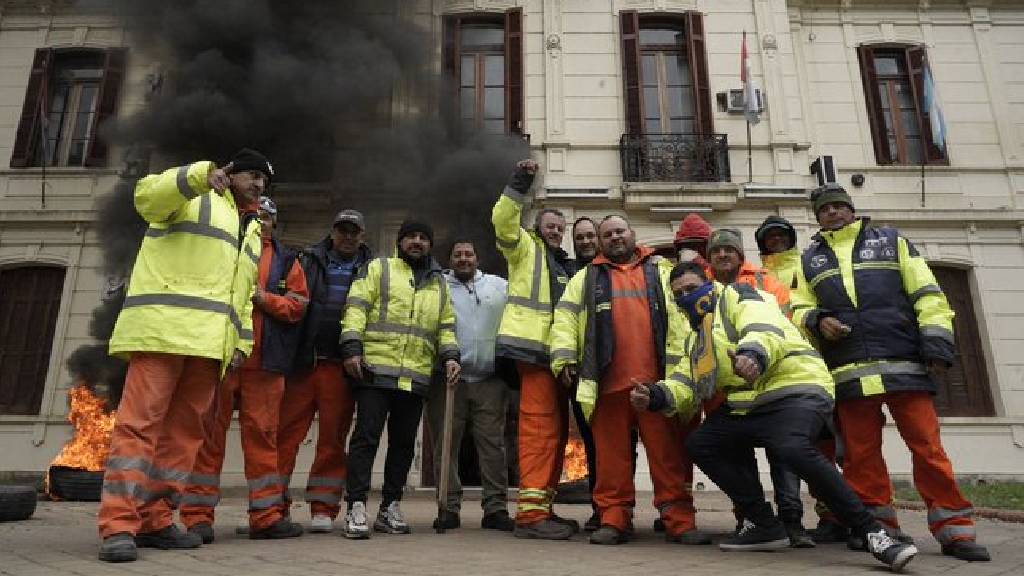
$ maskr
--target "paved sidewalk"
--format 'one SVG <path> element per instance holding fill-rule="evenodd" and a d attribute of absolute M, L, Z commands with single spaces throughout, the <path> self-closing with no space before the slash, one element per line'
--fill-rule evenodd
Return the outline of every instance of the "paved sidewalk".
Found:
<path fill-rule="evenodd" d="M 582 535 L 569 542 L 547 542 L 515 539 L 509 534 L 479 529 L 480 511 L 477 502 L 466 502 L 462 529 L 439 535 L 429 528 L 436 510 L 433 501 L 421 494 L 408 499 L 402 506 L 415 531 L 411 536 L 376 535 L 368 541 L 347 541 L 338 533 L 323 535 L 307 534 L 298 539 L 282 541 L 251 541 L 233 531 L 245 514 L 245 501 L 229 498 L 218 508 L 217 543 L 190 551 L 140 550 L 139 562 L 115 565 L 97 561 L 96 504 L 40 502 L 34 518 L 23 522 L 0 523 L 0 575 L 39 576 L 58 574 L 89 576 L 123 575 L 252 576 L 390 575 L 405 576 L 480 574 L 490 575 L 681 576 L 765 576 L 885 574 L 885 569 L 867 554 L 848 551 L 844 545 L 821 546 L 813 550 L 788 550 L 771 553 L 725 553 L 712 546 L 692 547 L 668 544 L 650 528 L 654 517 L 649 494 L 638 496 L 638 540 L 619 547 L 590 546 Z M 922 552 L 907 570 L 912 574 L 950 574 L 979 576 L 1024 575 L 1024 525 L 980 519 L 978 529 L 981 540 L 993 552 L 994 562 L 970 564 L 942 556 L 936 542 L 929 536 L 922 512 L 900 511 L 903 528 L 915 537 Z M 698 524 L 712 532 L 725 533 L 735 524 L 725 497 L 718 493 L 698 493 Z M 589 506 L 558 506 L 559 513 L 583 521 L 589 514 Z M 298 504 L 293 510 L 294 519 L 308 524 L 308 511 Z M 371 498 L 370 507 L 375 511 L 378 501 Z M 811 524 L 813 511 L 805 516 Z"/>

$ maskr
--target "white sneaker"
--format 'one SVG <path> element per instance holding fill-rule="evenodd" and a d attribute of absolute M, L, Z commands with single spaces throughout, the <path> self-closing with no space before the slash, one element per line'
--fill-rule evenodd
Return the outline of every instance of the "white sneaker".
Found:
<path fill-rule="evenodd" d="M 334 525 L 333 521 L 328 515 L 313 515 L 310 527 L 310 533 L 329 533 L 333 531 Z"/>
<path fill-rule="evenodd" d="M 350 510 L 346 513 L 344 527 L 344 537 L 351 539 L 366 539 L 370 537 L 370 533 L 368 525 L 365 502 L 353 502 Z"/>
<path fill-rule="evenodd" d="M 380 510 L 374 524 L 374 530 L 392 534 L 407 534 L 411 532 L 410 526 L 405 521 L 398 501 L 393 501 L 387 508 Z"/>

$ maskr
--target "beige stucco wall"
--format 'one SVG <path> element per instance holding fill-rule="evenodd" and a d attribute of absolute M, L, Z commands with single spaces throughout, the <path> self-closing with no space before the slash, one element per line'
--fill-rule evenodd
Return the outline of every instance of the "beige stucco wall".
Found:
<path fill-rule="evenodd" d="M 650 206 L 713 206 L 707 218 L 714 225 L 743 229 L 748 257 L 756 259 L 753 230 L 767 214 L 781 214 L 795 223 L 803 246 L 816 228 L 802 197 L 756 199 L 746 192 L 746 128 L 742 116 L 715 110 L 714 129 L 729 136 L 733 183 L 715 187 L 622 185 L 617 141 L 625 128 L 617 12 L 622 9 L 649 11 L 699 10 L 704 13 L 712 94 L 739 86 L 739 49 L 742 30 L 749 32 L 754 75 L 767 97 L 764 120 L 753 129 L 754 182 L 788 187 L 790 193 L 813 186 L 807 165 L 817 154 L 833 154 L 860 212 L 901 228 L 930 260 L 968 268 L 997 417 L 944 419 L 943 437 L 959 474 L 1024 475 L 1024 303 L 1024 55 L 1024 8 L 1016 1 L 977 3 L 954 1 L 868 3 L 767 0 L 587 0 L 469 1 L 419 0 L 402 14 L 433 30 L 439 56 L 441 15 L 452 12 L 525 8 L 525 131 L 531 135 L 532 154 L 545 166 L 536 193 L 538 203 L 563 208 L 570 219 L 585 214 L 627 213 L 643 242 L 667 245 L 682 214 L 653 213 Z M 0 470 L 43 470 L 67 437 L 64 392 L 71 382 L 63 361 L 78 345 L 89 342 L 87 324 L 102 287 L 92 201 L 111 186 L 117 170 L 48 169 L 47 207 L 39 206 L 40 170 L 0 168 L 0 266 L 29 261 L 67 265 L 68 275 L 40 417 L 0 416 Z M 950 167 L 928 168 L 926 207 L 920 206 L 920 173 L 916 167 L 876 167 L 855 48 L 864 42 L 925 42 L 948 126 Z M 41 11 L 29 2 L 0 2 L 0 166 L 8 165 L 34 49 L 46 46 L 119 46 L 126 40 L 122 29 L 107 15 Z M 148 74 L 159 67 L 131 52 L 120 109 L 123 113 L 144 105 Z M 317 239 L 325 226 L 321 210 L 289 218 L 293 238 Z M 893 474 L 909 475 L 910 459 L 892 429 L 887 431 L 886 451 Z M 607 188 L 607 196 L 585 199 L 548 197 L 547 188 Z M 240 478 L 240 458 L 233 452 L 227 462 L 228 481 Z M 854 172 L 867 177 L 863 188 L 848 186 Z M 308 466 L 311 443 L 306 443 L 298 469 Z M 384 215 L 383 225 L 398 225 Z"/>

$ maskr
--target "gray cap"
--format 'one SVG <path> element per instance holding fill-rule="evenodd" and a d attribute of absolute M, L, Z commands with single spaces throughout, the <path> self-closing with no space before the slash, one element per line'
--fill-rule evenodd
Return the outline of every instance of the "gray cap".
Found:
<path fill-rule="evenodd" d="M 336 226 L 342 223 L 350 223 L 356 226 L 361 230 L 365 231 L 365 224 L 363 215 L 358 211 L 351 209 L 346 209 L 338 213 L 335 217 L 333 225 Z"/>

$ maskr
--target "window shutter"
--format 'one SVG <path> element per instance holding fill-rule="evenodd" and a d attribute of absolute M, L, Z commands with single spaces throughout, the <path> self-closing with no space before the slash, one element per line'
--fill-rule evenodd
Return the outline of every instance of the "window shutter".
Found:
<path fill-rule="evenodd" d="M 505 52 L 506 116 L 506 131 L 511 134 L 522 134 L 524 126 L 523 67 L 523 11 L 521 7 L 508 9 L 505 15 Z"/>
<path fill-rule="evenodd" d="M 869 46 L 859 46 L 858 51 L 859 60 L 868 116 L 877 163 L 881 165 L 893 164 L 893 160 L 890 156 L 888 141 L 878 93 L 878 81 L 875 69 L 873 49 Z"/>
<path fill-rule="evenodd" d="M 622 43 L 623 75 L 627 134 L 635 136 L 643 135 L 643 114 L 641 92 L 640 63 L 639 36 L 639 16 L 636 10 L 622 10 L 620 14 L 620 28 Z"/>
<path fill-rule="evenodd" d="M 40 123 L 42 107 L 44 103 L 53 56 L 53 49 L 38 49 L 35 53 L 29 80 L 24 99 L 22 112 L 17 130 L 10 164 L 11 168 L 23 168 L 31 165 L 33 161 L 33 152 L 38 149 L 41 125 Z"/>
<path fill-rule="evenodd" d="M 713 109 L 711 105 L 710 85 L 706 51 L 706 45 L 702 14 L 695 11 L 686 12 L 685 40 L 688 44 L 687 50 L 693 77 L 695 112 L 695 124 L 701 134 L 713 134 Z"/>
<path fill-rule="evenodd" d="M 908 66 L 910 81 L 917 110 L 925 154 L 926 163 L 931 164 L 935 163 L 942 164 L 947 163 L 947 158 L 943 150 L 939 149 L 934 143 L 934 136 L 932 132 L 930 115 L 926 107 L 924 95 L 924 72 L 928 67 L 928 61 L 925 47 L 921 46 L 907 48 Z"/>
<path fill-rule="evenodd" d="M 99 132 L 104 122 L 115 114 L 118 98 L 124 75 L 126 52 L 125 48 L 111 48 L 106 51 L 103 74 L 97 98 L 97 106 L 90 131 L 91 136 L 84 162 L 85 167 L 106 167 L 108 148 L 106 141 Z"/>

